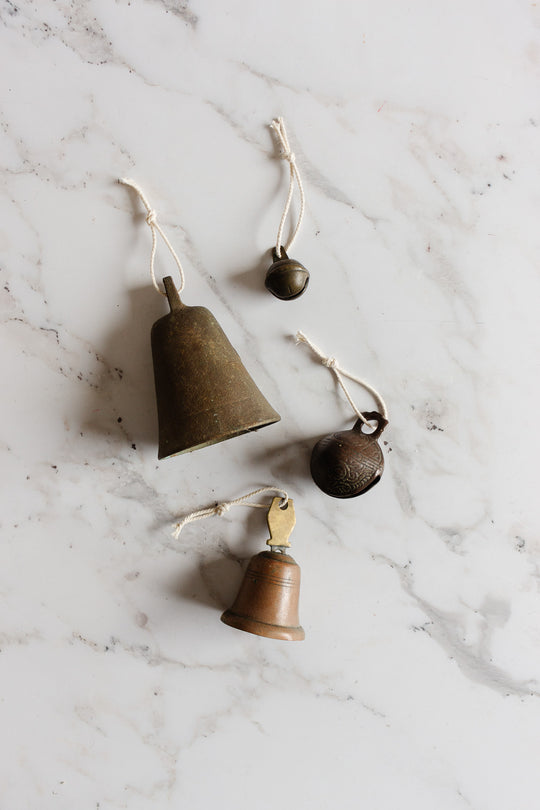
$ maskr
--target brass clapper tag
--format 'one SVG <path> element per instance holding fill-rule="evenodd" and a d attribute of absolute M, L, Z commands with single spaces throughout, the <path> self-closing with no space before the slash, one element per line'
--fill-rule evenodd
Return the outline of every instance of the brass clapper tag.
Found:
<path fill-rule="evenodd" d="M 287 504 L 283 507 L 279 506 L 282 500 L 280 497 L 274 497 L 267 514 L 267 522 L 270 533 L 270 538 L 266 541 L 268 546 L 279 548 L 287 548 L 291 546 L 290 542 L 288 541 L 296 523 L 294 507 L 292 499 L 288 499 Z"/>

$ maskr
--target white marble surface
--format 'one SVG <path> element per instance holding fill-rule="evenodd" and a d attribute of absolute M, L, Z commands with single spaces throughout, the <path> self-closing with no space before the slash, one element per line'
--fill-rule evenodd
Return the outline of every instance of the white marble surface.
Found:
<path fill-rule="evenodd" d="M 384 810 L 527 810 L 538 806 L 540 785 L 540 549 L 537 493 L 540 217 L 540 5 L 519 0 L 436 2 L 180 2 L 176 0 L 1 0 L 1 165 L 0 257 L 2 324 L 2 532 L 0 548 L 0 809 L 5 810 L 89 810 L 326 808 Z M 283 417 L 277 426 L 159 464 L 148 329 L 165 305 L 148 285 L 150 233 L 132 196 L 114 180 L 128 173 L 143 185 L 186 266 L 186 303 L 204 304 L 214 312 L 265 394 Z M 226 628 L 218 616 L 234 595 L 244 562 L 265 544 L 264 512 L 245 509 L 189 526 L 175 543 L 169 529 L 177 514 L 276 480 L 286 487 L 297 503 L 294 555 L 303 568 L 301 616 L 308 637 L 302 644 L 270 641 Z M 365 497 L 342 503 L 320 494 L 308 475 L 309 451 L 316 437 L 352 424 L 349 408 L 326 370 L 290 338 L 298 328 L 384 392 L 390 411 L 384 480 Z M 261 285 L 286 190 L 286 165 L 277 159 L 267 124 L 284 114 L 306 187 L 308 210 L 294 253 L 313 273 L 309 292 L 294 304 L 279 303 Z M 161 276 L 175 269 L 162 250 L 156 264 Z M 355 389 L 360 406 L 371 408 L 371 399 Z"/>

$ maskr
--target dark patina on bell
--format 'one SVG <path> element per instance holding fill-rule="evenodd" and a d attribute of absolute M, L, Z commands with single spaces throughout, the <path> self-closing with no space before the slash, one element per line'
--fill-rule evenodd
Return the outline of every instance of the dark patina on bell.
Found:
<path fill-rule="evenodd" d="M 151 336 L 159 428 L 159 459 L 202 448 L 279 421 L 281 417 L 269 404 L 248 373 L 239 356 L 212 314 L 204 307 L 183 305 L 171 277 L 163 280 L 171 311 L 153 324 Z"/>
<path fill-rule="evenodd" d="M 380 480 L 384 467 L 384 457 L 378 439 L 389 422 L 378 412 L 363 412 L 363 416 L 366 420 L 378 422 L 376 428 L 372 433 L 363 433 L 364 423 L 359 418 L 352 429 L 331 434 L 321 439 L 313 448 L 310 467 L 312 478 L 322 491 L 335 498 L 350 498 L 358 496 L 373 487 Z"/>
<path fill-rule="evenodd" d="M 295 260 L 289 258 L 283 247 L 281 247 L 281 255 L 279 258 L 274 247 L 272 254 L 273 262 L 266 274 L 265 283 L 266 288 L 275 296 L 282 300 L 292 300 L 303 294 L 307 287 L 309 282 L 309 272 L 304 266 Z"/>

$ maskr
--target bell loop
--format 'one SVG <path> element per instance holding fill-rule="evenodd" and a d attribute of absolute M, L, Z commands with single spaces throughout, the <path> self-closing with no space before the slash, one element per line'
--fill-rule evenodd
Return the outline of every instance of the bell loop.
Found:
<path fill-rule="evenodd" d="M 374 440 L 377 440 L 389 423 L 379 412 L 374 411 L 372 412 L 362 412 L 363 419 L 358 419 L 352 429 L 359 432 L 363 435 L 369 437 Z M 371 422 L 376 420 L 377 424 L 371 432 L 366 432 L 365 428 L 367 423 Z M 369 423 L 367 426 L 370 427 Z"/>
<path fill-rule="evenodd" d="M 273 263 L 283 260 L 288 260 L 289 258 L 283 246 L 280 246 L 280 254 L 278 254 L 276 246 L 274 246 L 272 250 L 272 257 Z"/>

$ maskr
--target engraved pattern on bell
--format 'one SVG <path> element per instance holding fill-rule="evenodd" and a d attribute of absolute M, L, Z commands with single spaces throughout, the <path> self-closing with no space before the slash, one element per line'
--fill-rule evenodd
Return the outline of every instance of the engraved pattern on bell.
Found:
<path fill-rule="evenodd" d="M 309 280 L 309 273 L 307 269 L 297 261 L 289 258 L 283 248 L 281 248 L 281 255 L 279 258 L 274 247 L 273 254 L 273 262 L 266 274 L 265 283 L 266 288 L 275 296 L 282 300 L 293 300 L 303 294 L 308 286 Z"/>
<path fill-rule="evenodd" d="M 321 439 L 313 449 L 311 459 L 311 474 L 318 487 L 328 495 L 339 498 L 349 498 L 358 496 L 378 483 L 384 469 L 384 457 L 377 440 L 388 422 L 377 412 L 363 413 L 363 417 L 369 420 L 377 420 L 377 427 L 373 433 L 367 434 L 363 432 L 363 422 L 359 419 L 352 429 L 331 434 Z"/>

